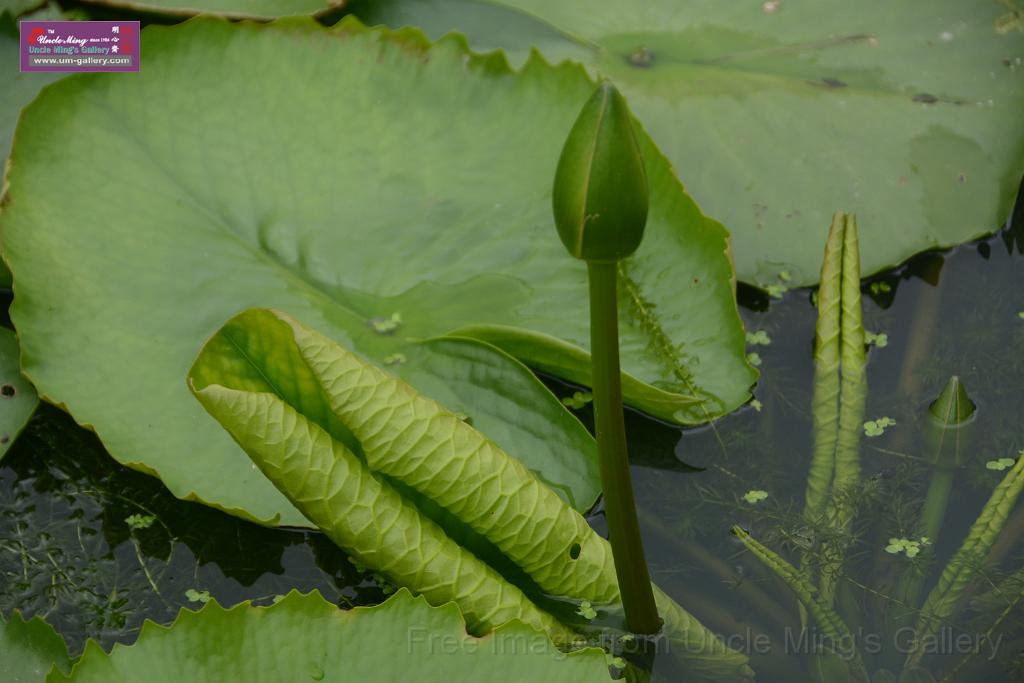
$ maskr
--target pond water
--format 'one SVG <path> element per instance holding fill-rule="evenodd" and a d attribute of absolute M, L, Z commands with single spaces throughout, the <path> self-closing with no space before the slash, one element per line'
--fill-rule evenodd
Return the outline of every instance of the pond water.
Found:
<path fill-rule="evenodd" d="M 1024 211 L 1019 202 L 1014 221 L 994 237 L 944 253 L 930 253 L 863 283 L 865 329 L 887 336 L 869 349 L 866 421 L 886 417 L 896 422 L 877 436 L 862 435 L 859 483 L 847 493 L 854 523 L 836 541 L 844 547 L 845 567 L 835 598 L 876 681 L 898 681 L 916 611 L 1004 473 L 985 463 L 1018 456 L 1024 443 Z M 172 497 L 155 479 L 121 467 L 108 457 L 96 438 L 56 408 L 43 405 L 0 466 L 0 612 L 45 616 L 78 653 L 90 637 L 109 648 L 115 642 L 132 642 L 145 618 L 168 624 L 181 606 L 195 608 L 210 596 L 227 605 L 250 599 L 265 604 L 292 589 L 317 589 L 340 606 L 380 603 L 391 589 L 377 577 L 357 569 L 342 552 L 316 532 L 265 529 Z M 653 579 L 731 645 L 749 652 L 760 682 L 814 681 L 811 671 L 822 664 L 814 630 L 801 639 L 801 614 L 793 594 L 728 532 L 737 523 L 793 564 L 812 561 L 826 531 L 808 527 L 802 512 L 814 437 L 811 412 L 815 310 L 811 290 L 793 290 L 776 299 L 741 286 L 741 314 L 750 333 L 763 330 L 770 344 L 751 344 L 763 374 L 755 393 L 758 401 L 708 427 L 684 431 L 632 413 L 627 421 L 637 494 Z M 922 663 L 936 681 L 1024 681 L 1024 506 L 1016 507 L 967 595 Z M 978 409 L 971 426 L 962 431 L 944 517 L 917 557 L 886 549 L 892 538 L 920 541 L 919 517 L 935 472 L 934 442 L 925 437 L 928 407 L 952 375 L 959 376 Z M 654 659 L 654 680 L 682 680 L 667 661 Z M 558 395 L 571 395 L 574 387 L 547 379 Z M 605 531 L 600 507 L 591 516 L 592 525 Z M 914 681 L 931 680 L 920 671 Z"/>

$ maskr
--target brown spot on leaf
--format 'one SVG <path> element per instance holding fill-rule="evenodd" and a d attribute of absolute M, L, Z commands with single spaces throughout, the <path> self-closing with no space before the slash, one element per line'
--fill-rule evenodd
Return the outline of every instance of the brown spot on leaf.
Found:
<path fill-rule="evenodd" d="M 4 384 L 0 389 L 0 395 L 8 398 L 12 397 L 16 395 L 16 390 L 14 386 L 10 384 Z"/>
<path fill-rule="evenodd" d="M 654 60 L 654 56 L 653 51 L 646 47 L 640 47 L 628 56 L 628 62 L 633 66 L 641 68 L 649 68 L 652 64 Z"/>

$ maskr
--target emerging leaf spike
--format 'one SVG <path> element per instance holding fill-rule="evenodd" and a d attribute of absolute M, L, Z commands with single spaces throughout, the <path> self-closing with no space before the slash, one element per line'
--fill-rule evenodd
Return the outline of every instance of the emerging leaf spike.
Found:
<path fill-rule="evenodd" d="M 944 426 L 956 426 L 968 420 L 976 412 L 976 407 L 969 397 L 959 377 L 954 375 L 950 378 L 942 392 L 936 400 L 929 407 L 930 414 Z"/>
<path fill-rule="evenodd" d="M 563 244 L 574 257 L 593 262 L 615 262 L 631 255 L 641 242 L 647 217 L 649 196 L 645 168 L 633 129 L 631 116 L 624 98 L 610 81 L 602 81 L 582 109 L 564 145 L 558 165 L 553 188 L 553 209 L 556 225 Z"/>

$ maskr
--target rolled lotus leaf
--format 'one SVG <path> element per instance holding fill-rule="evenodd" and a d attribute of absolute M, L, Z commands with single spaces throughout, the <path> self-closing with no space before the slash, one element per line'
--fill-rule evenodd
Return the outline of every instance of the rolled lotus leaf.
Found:
<path fill-rule="evenodd" d="M 295 348 L 322 387 L 333 412 L 358 440 L 370 468 L 400 481 L 426 495 L 488 539 L 521 568 L 548 594 L 583 598 L 596 603 L 616 602 L 619 595 L 610 545 L 590 528 L 585 519 L 557 496 L 520 462 L 444 407 L 378 367 L 364 361 L 326 337 L 283 317 L 293 327 Z"/>
<path fill-rule="evenodd" d="M 830 600 L 823 596 L 807 577 L 805 573 L 794 566 L 759 542 L 745 529 L 737 525 L 732 527 L 731 531 L 760 562 L 770 569 L 792 590 L 806 610 L 812 615 L 822 633 L 833 642 L 856 642 L 848 626 L 833 608 Z M 847 662 L 856 680 L 867 680 L 864 664 L 859 650 L 852 651 L 852 658 Z"/>
<path fill-rule="evenodd" d="M 411 386 L 280 312 L 256 308 L 233 317 L 206 345 L 192 368 L 190 382 L 205 406 L 210 399 L 202 395 L 215 385 L 233 386 L 241 391 L 273 393 L 310 416 L 339 443 L 349 444 L 345 453 L 357 452 L 369 469 L 413 489 L 447 510 L 486 539 L 523 570 L 544 592 L 598 604 L 620 602 L 610 545 L 584 519 L 519 462 L 438 403 L 419 394 Z M 673 656 L 678 657 L 693 681 L 745 680 L 753 677 L 745 656 L 728 648 L 695 618 L 657 589 L 656 600 Z M 334 524 L 333 512 L 328 520 L 310 517 L 317 525 Z"/>
<path fill-rule="evenodd" d="M 263 473 L 294 505 L 338 545 L 358 561 L 386 575 L 393 582 L 423 595 L 433 606 L 453 601 L 460 606 L 471 631 L 479 635 L 515 618 L 546 632 L 558 643 L 571 643 L 575 636 L 552 616 L 540 610 L 514 585 L 447 536 L 443 530 L 374 473 L 342 443 L 272 392 L 258 390 L 192 382 L 193 391 L 206 410 L 222 424 Z"/>
<path fill-rule="evenodd" d="M 963 543 L 944 569 L 937 583 L 929 594 L 920 612 L 915 629 L 916 633 L 915 646 L 906 658 L 908 666 L 917 664 L 926 652 L 925 643 L 954 611 L 967 588 L 983 566 L 985 558 L 1005 524 L 1019 497 L 1024 490 L 1024 457 L 1020 457 L 995 489 L 973 525 Z"/>
<path fill-rule="evenodd" d="M 813 404 L 814 428 L 814 453 L 808 484 L 805 514 L 814 523 L 825 513 L 830 492 L 835 492 L 855 482 L 859 475 L 859 444 L 866 389 L 864 339 L 860 292 L 859 246 L 855 216 L 837 212 L 833 219 L 826 246 L 818 295 L 818 313 L 815 344 L 815 380 Z"/>
<path fill-rule="evenodd" d="M 831 524 L 845 536 L 851 524 L 856 510 L 847 493 L 858 484 L 860 477 L 860 460 L 859 453 L 867 390 L 865 340 L 860 289 L 860 255 L 856 216 L 852 214 L 839 214 L 846 220 L 843 235 L 841 286 L 841 340 L 839 412 L 836 436 L 834 477 L 826 514 Z M 836 558 L 831 562 L 823 562 L 820 588 L 822 598 L 831 602 L 843 567 L 847 542 L 837 540 L 834 546 L 823 551 L 823 557 Z"/>
<path fill-rule="evenodd" d="M 865 368 L 865 339 L 861 308 L 859 242 L 855 215 L 837 212 L 833 217 L 826 245 L 818 294 L 818 313 L 815 344 L 815 379 L 813 399 L 814 447 L 806 494 L 805 516 L 812 525 L 826 524 L 839 531 L 847 531 L 855 511 L 841 494 L 857 484 L 860 474 L 859 448 L 867 387 Z M 822 599 L 831 602 L 845 553 L 841 543 L 831 543 L 829 548 L 816 554 L 832 559 L 820 564 L 820 588 Z M 806 569 L 811 561 L 811 552 L 806 552 L 801 561 Z"/>

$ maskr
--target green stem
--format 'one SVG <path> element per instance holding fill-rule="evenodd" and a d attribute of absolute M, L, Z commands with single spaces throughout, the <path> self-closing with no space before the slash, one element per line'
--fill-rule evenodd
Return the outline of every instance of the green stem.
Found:
<path fill-rule="evenodd" d="M 628 628 L 637 633 L 652 635 L 662 627 L 655 603 L 641 538 L 629 466 L 624 424 L 619 361 L 617 299 L 617 268 L 614 262 L 588 262 L 591 316 L 592 386 L 596 436 L 605 509 L 617 578 Z"/>

